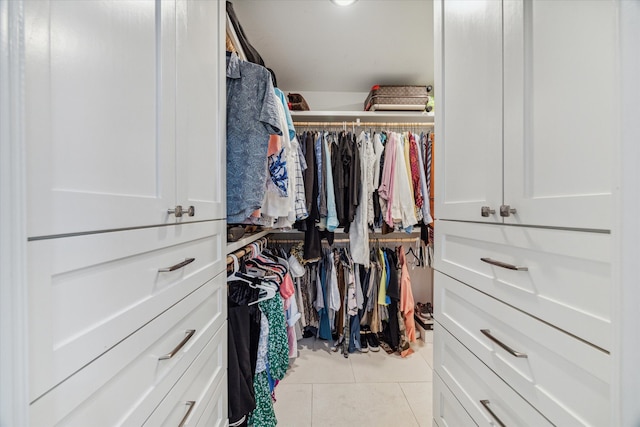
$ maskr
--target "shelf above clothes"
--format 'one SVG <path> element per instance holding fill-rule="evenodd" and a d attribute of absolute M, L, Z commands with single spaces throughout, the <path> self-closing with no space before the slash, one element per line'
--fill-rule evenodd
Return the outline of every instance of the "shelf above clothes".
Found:
<path fill-rule="evenodd" d="M 266 236 L 272 232 L 273 232 L 272 229 L 265 230 L 258 232 L 254 233 L 245 235 L 240 239 L 234 242 L 227 242 L 226 253 L 227 255 L 244 247 L 245 246 L 249 245 L 259 239 Z"/>
<path fill-rule="evenodd" d="M 420 230 L 409 233 L 402 231 L 395 231 L 391 233 L 382 234 L 380 229 L 376 229 L 376 231 L 369 234 L 369 238 L 370 244 L 381 243 L 390 243 L 394 242 L 403 243 L 418 243 L 420 236 Z M 269 242 L 276 243 L 290 243 L 303 242 L 305 233 L 297 230 L 282 231 L 280 230 L 272 230 L 268 237 Z M 334 244 L 349 243 L 349 234 L 344 232 L 343 228 L 337 228 L 334 233 L 335 238 Z"/>
<path fill-rule="evenodd" d="M 418 112 L 381 111 L 291 111 L 291 115 L 294 123 L 315 122 L 335 122 L 340 125 L 346 123 L 350 125 L 354 122 L 368 127 L 370 124 L 393 123 L 407 123 L 425 125 L 433 125 L 434 121 L 434 113 Z"/>

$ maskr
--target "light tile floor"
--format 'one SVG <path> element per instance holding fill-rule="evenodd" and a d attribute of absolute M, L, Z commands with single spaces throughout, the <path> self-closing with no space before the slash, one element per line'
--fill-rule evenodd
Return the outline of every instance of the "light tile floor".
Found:
<path fill-rule="evenodd" d="M 432 392 L 433 340 L 432 332 L 428 331 L 424 340 L 418 340 L 411 345 L 415 353 L 405 358 L 383 352 L 354 353 L 345 358 L 338 352 L 330 352 L 328 342 L 311 338 L 299 341 L 299 357 L 295 360 L 284 378 L 277 387 L 275 409 L 279 427 L 351 427 L 356 426 L 377 427 L 398 426 L 407 427 L 411 426 L 432 427 Z"/>

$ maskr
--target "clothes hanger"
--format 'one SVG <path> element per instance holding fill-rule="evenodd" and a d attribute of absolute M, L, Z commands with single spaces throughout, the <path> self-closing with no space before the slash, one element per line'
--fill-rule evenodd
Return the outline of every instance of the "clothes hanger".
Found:
<path fill-rule="evenodd" d="M 407 260 L 407 263 L 414 266 L 421 266 L 422 264 L 421 258 L 415 253 L 413 247 L 410 247 L 408 251 L 407 250 L 406 255 L 411 255 L 414 257 Z"/>
<path fill-rule="evenodd" d="M 282 283 L 284 279 L 283 275 L 286 274 L 286 267 L 280 264 L 275 262 L 271 263 L 264 260 L 260 258 L 254 258 L 247 261 L 247 265 L 255 267 L 268 273 L 274 273 L 279 280 L 279 283 Z"/>
<path fill-rule="evenodd" d="M 273 298 L 278 290 L 277 285 L 273 282 L 269 280 L 265 280 L 260 284 L 256 286 L 256 287 L 266 292 L 260 296 L 256 301 L 251 302 L 246 305 L 253 305 L 266 300 Z M 273 284 L 274 286 L 270 286 Z"/>

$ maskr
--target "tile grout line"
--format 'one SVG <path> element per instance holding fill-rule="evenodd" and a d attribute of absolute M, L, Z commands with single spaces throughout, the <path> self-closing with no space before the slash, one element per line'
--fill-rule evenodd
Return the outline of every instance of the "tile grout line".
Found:
<path fill-rule="evenodd" d="M 420 427 L 420 422 L 412 406 L 409 401 L 407 394 L 403 388 L 400 384 L 401 383 L 397 383 L 397 384 L 401 391 L 407 403 L 407 404 L 413 415 L 418 427 Z"/>
<path fill-rule="evenodd" d="M 314 399 L 314 395 L 315 383 L 312 383 L 311 386 L 311 401 L 310 420 L 310 427 L 313 427 L 313 417 Z"/>

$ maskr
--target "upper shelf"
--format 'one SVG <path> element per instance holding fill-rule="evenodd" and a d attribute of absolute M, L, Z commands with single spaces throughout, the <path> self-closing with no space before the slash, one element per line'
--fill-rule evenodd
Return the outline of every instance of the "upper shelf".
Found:
<path fill-rule="evenodd" d="M 294 122 L 310 122 L 321 121 L 325 122 L 329 121 L 342 122 L 366 122 L 383 123 L 387 122 L 400 123 L 434 123 L 434 113 L 405 111 L 407 112 L 393 111 L 290 111 Z"/>
<path fill-rule="evenodd" d="M 226 250 L 227 255 L 232 253 L 244 247 L 245 246 L 249 245 L 257 240 L 270 234 L 274 230 L 268 229 L 255 233 L 247 234 L 240 239 L 234 242 L 228 242 Z"/>

